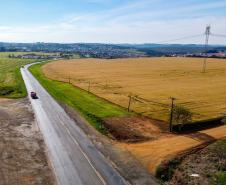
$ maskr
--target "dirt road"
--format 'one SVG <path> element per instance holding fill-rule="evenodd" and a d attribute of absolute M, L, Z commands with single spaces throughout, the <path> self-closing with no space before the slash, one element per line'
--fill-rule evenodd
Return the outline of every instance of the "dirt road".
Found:
<path fill-rule="evenodd" d="M 34 121 L 34 117 L 30 109 L 30 106 L 27 99 L 15 100 L 0 99 L 0 185 L 16 185 L 20 184 L 25 185 L 50 185 L 54 184 L 54 182 L 51 170 L 48 165 L 47 160 L 45 153 L 45 146 L 42 137 L 36 124 Z"/>
<path fill-rule="evenodd" d="M 182 135 L 167 134 L 153 141 L 143 142 L 144 143 L 131 144 L 127 144 L 121 143 L 117 146 L 122 147 L 130 151 L 132 155 L 133 155 L 153 174 L 154 174 L 157 167 L 163 160 L 165 160 L 169 159 L 177 154 L 192 148 L 209 141 L 222 138 L 226 135 L 226 126 L 222 126 L 214 128 L 205 130 L 198 132 L 192 134 Z"/>

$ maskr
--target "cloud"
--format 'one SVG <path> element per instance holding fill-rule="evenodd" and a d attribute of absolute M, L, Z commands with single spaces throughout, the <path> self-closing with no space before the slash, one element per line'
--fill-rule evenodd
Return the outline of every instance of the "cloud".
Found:
<path fill-rule="evenodd" d="M 226 15 L 216 15 L 213 10 L 219 10 L 222 8 L 226 7 L 226 1 L 216 1 L 207 3 L 203 3 L 192 0 L 174 2 L 175 0 L 170 1 L 160 0 L 141 0 L 139 1 L 130 1 L 118 7 L 86 14 L 78 13 L 73 15 L 69 14 L 47 25 L 25 26 L 0 26 L 0 40 L 5 41 L 30 42 L 44 41 L 47 42 L 94 42 L 117 43 L 137 43 L 158 42 L 164 40 L 169 40 L 175 38 L 183 37 L 189 35 L 205 33 L 204 31 L 206 24 L 211 24 L 213 32 L 218 33 L 225 33 L 226 29 Z M 212 38 L 210 40 L 212 44 L 226 44 L 226 39 Z M 203 38 L 196 38 L 198 39 L 180 41 L 182 43 L 203 43 Z M 102 0 L 91 0 L 92 2 L 101 3 Z"/>

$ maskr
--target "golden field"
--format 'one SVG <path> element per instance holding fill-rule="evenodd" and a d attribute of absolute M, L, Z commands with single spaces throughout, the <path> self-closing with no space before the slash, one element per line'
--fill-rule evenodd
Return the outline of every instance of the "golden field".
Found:
<path fill-rule="evenodd" d="M 154 118 L 167 121 L 168 117 L 168 112 L 171 104 L 169 97 L 177 97 L 176 104 L 180 104 L 188 108 L 194 113 L 193 120 L 202 120 L 221 116 L 226 113 L 226 60 L 220 59 L 207 59 L 207 73 L 202 73 L 203 58 L 171 58 L 161 57 L 159 58 L 116 59 L 112 60 L 96 59 L 80 59 L 52 62 L 43 66 L 42 70 L 48 78 L 66 82 L 70 81 L 73 85 L 78 86 L 86 90 L 90 89 L 91 92 L 123 107 L 127 107 L 129 99 L 127 95 L 139 96 L 138 101 L 132 100 L 131 105 L 131 109 L 135 111 Z M 142 99 L 149 100 L 144 102 Z"/>

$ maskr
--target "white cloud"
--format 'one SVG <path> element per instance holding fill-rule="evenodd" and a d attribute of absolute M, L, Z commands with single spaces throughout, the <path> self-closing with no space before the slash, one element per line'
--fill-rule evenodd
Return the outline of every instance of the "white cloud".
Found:
<path fill-rule="evenodd" d="M 168 40 L 185 36 L 204 33 L 205 26 L 208 24 L 212 24 L 212 32 L 225 34 L 226 30 L 226 16 L 220 16 L 208 15 L 210 10 L 214 8 L 221 8 L 226 6 L 226 1 L 218 1 L 205 4 L 201 3 L 191 4 L 179 8 L 176 6 L 170 9 L 150 9 L 158 0 L 141 0 L 136 2 L 130 3 L 123 6 L 106 11 L 102 11 L 97 13 L 85 14 L 79 14 L 66 16 L 54 23 L 48 25 L 28 26 L 0 26 L 0 41 L 33 42 L 41 41 L 48 42 L 94 42 L 117 43 L 137 43 L 158 42 L 164 40 Z M 226 44 L 226 39 L 214 38 L 212 36 L 210 40 L 212 44 Z M 195 39 L 180 41 L 184 43 L 203 43 L 203 38 L 197 38 Z"/>

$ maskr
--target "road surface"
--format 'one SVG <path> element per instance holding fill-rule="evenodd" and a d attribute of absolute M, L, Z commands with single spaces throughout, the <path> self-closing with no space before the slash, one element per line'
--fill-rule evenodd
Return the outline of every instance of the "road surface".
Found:
<path fill-rule="evenodd" d="M 49 158 L 55 173 L 58 184 L 63 185 L 128 185 L 129 183 L 123 179 L 117 171 L 113 168 L 108 160 L 99 152 L 81 129 L 77 125 L 75 121 L 71 119 L 63 109 L 48 93 L 33 76 L 27 69 L 32 64 L 21 67 L 21 73 L 25 83 L 28 93 L 34 90 L 37 94 L 39 99 L 34 100 L 29 97 L 36 116 L 40 129 L 43 134 L 45 142 L 47 146 Z"/>

